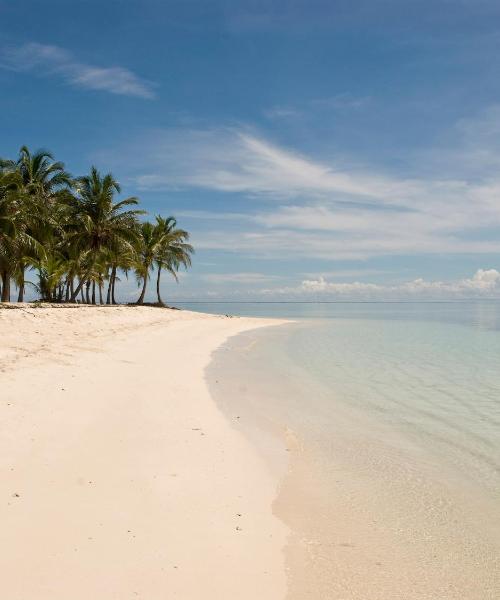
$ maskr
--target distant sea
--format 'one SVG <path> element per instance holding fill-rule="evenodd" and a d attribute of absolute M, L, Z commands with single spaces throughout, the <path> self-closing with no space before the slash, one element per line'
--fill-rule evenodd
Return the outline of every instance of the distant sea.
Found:
<path fill-rule="evenodd" d="M 300 532 L 301 539 L 312 539 L 320 547 L 330 546 L 340 530 L 332 525 L 341 513 L 343 523 L 349 523 L 351 506 L 358 514 L 349 531 L 364 527 L 363 540 L 377 540 L 369 554 L 381 553 L 380 564 L 387 565 L 387 584 L 380 578 L 368 598 L 500 598 L 500 301 L 421 303 L 186 303 L 179 306 L 195 310 L 223 314 L 294 319 L 293 324 L 249 332 L 232 340 L 216 354 L 210 377 L 221 382 L 226 372 L 234 375 L 218 399 L 228 417 L 260 415 L 261 422 L 280 424 L 293 431 L 308 453 L 308 473 L 316 472 L 325 486 L 321 493 L 315 491 L 310 500 L 310 510 L 324 516 L 322 525 L 288 519 Z M 405 576 L 414 590 L 401 596 L 389 581 Z M 326 585 L 315 592 L 341 598 L 341 591 Z M 295 597 L 310 598 L 298 585 Z M 372 530 L 384 522 L 383 535 Z M 325 570 L 314 575 L 320 582 Z M 310 567 L 323 563 L 317 557 Z M 346 496 L 350 505 L 341 505 Z M 345 583 L 355 589 L 356 582 Z"/>

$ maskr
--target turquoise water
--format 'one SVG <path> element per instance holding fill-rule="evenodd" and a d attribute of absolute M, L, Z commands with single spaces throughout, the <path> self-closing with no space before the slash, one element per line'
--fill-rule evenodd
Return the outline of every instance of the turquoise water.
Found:
<path fill-rule="evenodd" d="M 280 363 L 288 379 L 314 382 L 323 386 L 315 397 L 324 419 L 325 395 L 330 397 L 333 411 L 340 404 L 361 413 L 427 450 L 432 449 L 443 462 L 447 461 L 500 492 L 500 302 L 460 303 L 249 303 L 190 305 L 194 309 L 229 314 L 299 319 L 299 324 L 286 330 L 270 329 L 258 333 L 260 344 L 255 350 L 253 359 L 258 362 L 260 356 L 267 356 L 266 362 Z"/>
<path fill-rule="evenodd" d="M 290 598 L 374 598 L 500 599 L 500 302 L 461 303 L 257 304 L 193 304 L 189 308 L 225 314 L 292 318 L 293 324 L 248 332 L 228 342 L 227 347 L 216 353 L 210 374 L 222 410 L 237 423 L 259 421 L 270 431 L 286 427 L 300 440 L 296 471 L 307 474 L 305 484 L 290 478 L 284 489 L 291 488 L 312 515 L 322 515 L 321 519 L 305 521 L 288 508 L 285 521 L 298 532 L 299 541 L 306 539 L 314 546 L 297 562 L 306 561 L 320 588 L 310 595 L 311 582 L 301 588 L 299 583 Z M 352 564 L 335 549 L 340 535 L 345 546 L 359 548 Z M 361 565 L 371 586 L 369 596 L 360 582 L 351 580 L 349 573 Z M 385 570 L 373 569 L 372 555 Z M 247 433 L 256 444 L 262 443 L 249 429 Z M 339 575 L 339 563 L 346 571 Z"/>

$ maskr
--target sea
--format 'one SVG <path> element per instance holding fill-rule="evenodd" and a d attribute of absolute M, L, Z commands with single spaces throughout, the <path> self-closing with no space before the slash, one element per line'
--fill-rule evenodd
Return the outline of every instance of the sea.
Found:
<path fill-rule="evenodd" d="M 276 501 L 275 511 L 293 531 L 287 557 L 292 576 L 290 598 L 361 599 L 495 600 L 500 598 L 500 301 L 461 302 L 313 303 L 184 303 L 181 308 L 220 314 L 288 319 L 288 324 L 246 332 L 230 340 L 215 355 L 207 375 L 221 410 L 267 455 L 274 439 L 282 437 L 289 465 Z"/>

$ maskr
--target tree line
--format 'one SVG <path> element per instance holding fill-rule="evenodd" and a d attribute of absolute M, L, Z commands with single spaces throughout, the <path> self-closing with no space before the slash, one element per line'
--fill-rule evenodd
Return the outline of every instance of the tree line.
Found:
<path fill-rule="evenodd" d="M 73 177 L 66 171 L 63 162 L 55 161 L 50 151 L 40 150 L 33 153 L 23 145 L 16 160 L 0 159 L 0 297 L 2 302 L 10 302 L 14 286 L 17 290 L 17 301 L 23 303 L 27 286 L 33 286 L 42 301 L 116 304 L 116 285 L 122 275 L 135 274 L 141 291 L 136 304 L 144 304 L 148 281 L 155 268 L 157 302 L 163 306 L 160 290 L 161 272 L 166 271 L 176 279 L 179 269 L 190 267 L 193 248 L 189 243 L 189 233 L 178 227 L 175 218 L 156 216 L 153 223 L 140 218 L 147 213 L 138 208 L 139 200 L 135 197 L 115 200 L 122 189 L 111 173 L 103 175 L 93 166 L 87 176 Z M 27 276 L 31 271 L 37 281 L 28 281 Z"/>

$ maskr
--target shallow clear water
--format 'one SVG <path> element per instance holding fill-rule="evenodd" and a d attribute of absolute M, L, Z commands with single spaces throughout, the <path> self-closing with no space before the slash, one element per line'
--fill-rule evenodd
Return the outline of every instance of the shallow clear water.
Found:
<path fill-rule="evenodd" d="M 288 328 L 286 332 L 270 329 L 259 334 L 261 343 L 254 355 L 280 356 L 290 362 L 288 371 L 291 378 L 313 381 L 323 386 L 323 396 L 330 393 L 332 400 L 354 409 L 400 433 L 413 443 L 434 451 L 482 482 L 488 483 L 500 492 L 500 302 L 453 303 L 246 303 L 191 305 L 199 310 L 229 314 L 293 318 L 301 321 L 299 326 Z"/>
<path fill-rule="evenodd" d="M 400 598 L 402 592 L 394 583 L 399 580 L 406 598 L 500 598 L 500 302 L 463 303 L 256 304 L 190 305 L 191 309 L 228 314 L 294 318 L 295 324 L 249 332 L 229 342 L 232 352 L 218 352 L 212 370 L 220 385 L 225 372 L 235 374 L 218 400 L 229 417 L 236 411 L 249 421 L 256 415 L 263 422 L 285 425 L 296 433 L 307 452 L 307 468 L 296 467 L 309 477 L 307 494 L 303 484 L 288 483 L 308 506 L 308 512 L 324 515 L 322 523 L 300 521 L 288 510 L 288 523 L 319 548 L 329 547 L 328 554 L 316 557 L 310 565 L 332 565 L 322 590 L 332 598 L 343 598 L 341 587 L 332 586 L 342 560 L 333 549 L 333 539 L 349 536 L 366 556 L 380 554 L 378 564 L 393 564 L 384 572 L 378 569 L 365 577 L 374 579 L 370 598 Z M 354 590 L 358 584 L 347 575 L 363 559 L 359 557 L 346 570 L 345 585 Z M 323 597 L 305 594 L 311 583 L 296 586 L 296 598 Z M 361 588 L 344 597 L 365 598 L 366 591 Z M 481 578 L 481 583 L 468 584 L 474 573 Z M 314 571 L 319 582 L 325 570 Z M 340 513 L 345 528 L 335 520 Z M 368 561 L 365 566 L 368 574 L 373 565 Z M 413 595 L 406 589 L 414 585 Z"/>
<path fill-rule="evenodd" d="M 288 357 L 301 365 L 305 372 L 334 393 L 335 400 L 361 412 L 368 418 L 384 423 L 393 431 L 434 453 L 437 458 L 449 460 L 482 483 L 488 483 L 500 492 L 500 332 L 447 322 L 390 320 L 385 319 L 361 320 L 343 319 L 297 328 L 286 341 Z"/>

